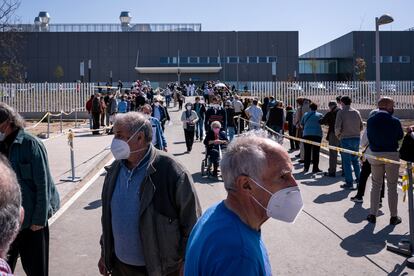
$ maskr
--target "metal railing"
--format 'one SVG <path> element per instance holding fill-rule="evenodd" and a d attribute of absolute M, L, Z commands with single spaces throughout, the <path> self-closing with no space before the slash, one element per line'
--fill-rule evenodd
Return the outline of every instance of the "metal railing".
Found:
<path fill-rule="evenodd" d="M 262 100 L 267 96 L 273 96 L 278 100 L 282 101 L 286 105 L 290 105 L 296 108 L 296 98 L 301 97 L 307 98 L 318 104 L 318 109 L 324 110 L 328 110 L 328 103 L 335 100 L 336 96 L 340 96 L 347 95 L 351 97 L 354 107 L 360 109 L 370 109 L 375 108 L 377 104 L 375 86 L 375 82 L 367 82 L 354 81 L 350 82 L 250 82 L 248 86 L 252 96 L 257 97 Z M 381 84 L 381 95 L 391 97 L 395 100 L 395 109 L 414 109 L 414 81 L 383 81 Z"/>
<path fill-rule="evenodd" d="M 39 26 L 32 24 L 23 24 L 11 25 L 1 31 L 9 31 L 32 32 L 168 32 L 201 32 L 201 24 L 197 23 L 193 23 L 185 24 L 187 23 L 167 24 L 147 24 L 141 23 L 139 24 L 122 25 L 120 24 L 54 24 L 44 25 Z"/>
<path fill-rule="evenodd" d="M 70 112 L 75 108 L 82 107 L 80 111 L 85 111 L 86 102 L 95 91 L 95 85 L 92 83 L 7 83 L 5 84 L 0 84 L 0 102 L 4 102 L 13 107 L 19 112 Z"/>

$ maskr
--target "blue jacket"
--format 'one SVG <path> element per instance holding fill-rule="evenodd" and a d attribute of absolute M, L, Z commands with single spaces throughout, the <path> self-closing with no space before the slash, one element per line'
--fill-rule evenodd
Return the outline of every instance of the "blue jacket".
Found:
<path fill-rule="evenodd" d="M 394 117 L 387 112 L 383 112 L 379 111 L 374 115 L 369 118 L 367 122 L 367 135 L 371 151 L 376 152 L 396 152 L 399 146 L 398 142 L 402 139 L 404 135 L 400 121 L 398 118 Z"/>
<path fill-rule="evenodd" d="M 323 116 L 322 114 L 314 111 L 310 111 L 305 113 L 303 117 L 302 116 L 301 124 L 304 128 L 303 132 L 303 136 L 318 136 L 322 137 L 322 129 L 320 124 L 319 121 Z"/>
<path fill-rule="evenodd" d="M 153 131 L 153 136 L 155 133 L 155 141 L 154 145 L 157 149 L 162 150 L 163 150 L 167 147 L 167 143 L 162 129 L 160 121 L 157 118 L 151 117 L 149 119 L 152 125 Z"/>

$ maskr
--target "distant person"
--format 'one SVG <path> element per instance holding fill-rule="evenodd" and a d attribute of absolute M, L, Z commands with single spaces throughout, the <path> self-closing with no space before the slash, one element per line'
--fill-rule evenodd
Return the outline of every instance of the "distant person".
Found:
<path fill-rule="evenodd" d="M 263 116 L 263 112 L 261 108 L 259 107 L 258 106 L 258 100 L 256 99 L 254 99 L 251 106 L 247 108 L 246 109 L 245 111 L 247 116 L 249 120 L 249 130 L 256 130 L 261 128 L 260 122 L 261 122 Z"/>
<path fill-rule="evenodd" d="M 128 104 L 125 97 L 123 95 L 118 103 L 118 113 L 127 113 L 128 111 Z"/>
<path fill-rule="evenodd" d="M 271 275 L 271 267 L 267 251 L 262 238 L 262 225 L 270 218 L 284 222 L 293 223 L 303 208 L 303 202 L 301 194 L 295 179 L 292 174 L 292 166 L 290 158 L 285 149 L 274 141 L 266 138 L 267 134 L 263 132 L 258 134 L 243 135 L 234 139 L 229 145 L 220 163 L 221 171 L 227 195 L 226 199 L 208 209 L 198 221 L 191 233 L 187 247 L 184 272 L 186 276 L 203 275 Z M 285 226 L 278 223 L 278 228 Z"/>
<path fill-rule="evenodd" d="M 163 131 L 165 131 L 165 124 L 167 120 L 170 120 L 169 114 L 166 107 L 164 107 L 161 103 L 162 101 L 163 100 L 158 97 L 154 97 L 154 99 L 152 107 L 152 112 L 151 116 L 158 119 L 160 121 Z"/>
<path fill-rule="evenodd" d="M 195 97 L 195 102 L 193 106 L 193 110 L 196 112 L 199 119 L 196 124 L 195 135 L 196 135 L 196 139 L 202 141 L 204 136 L 204 130 L 203 132 L 204 127 L 204 123 L 206 111 L 206 107 L 205 104 L 200 102 L 200 97 L 196 96 L 198 97 Z"/>
<path fill-rule="evenodd" d="M 12 276 L 13 274 L 10 267 L 6 261 L 7 253 L 11 244 L 14 240 L 19 232 L 24 216 L 24 211 L 21 205 L 22 201 L 20 189 L 16 176 L 5 157 L 0 154 L 0 172 L 1 170 L 0 179 L 0 275 L 5 276 Z"/>
<path fill-rule="evenodd" d="M 285 112 L 283 108 L 283 104 L 284 103 L 280 102 L 279 103 L 272 107 L 268 109 L 266 119 L 266 125 L 274 131 L 278 133 L 282 134 L 285 120 Z"/>
<path fill-rule="evenodd" d="M 310 103 L 310 111 L 305 113 L 302 118 L 301 123 L 303 130 L 303 139 L 315 142 L 320 143 L 322 139 L 322 130 L 321 126 L 319 122 L 323 115 L 317 111 L 317 105 L 314 103 Z M 313 164 L 312 173 L 318 173 L 322 171 L 319 168 L 319 162 L 320 146 L 313 145 L 308 143 L 304 143 L 305 153 L 304 172 L 308 172 L 310 167 L 311 159 Z"/>
<path fill-rule="evenodd" d="M 295 137 L 296 133 L 296 127 L 294 123 L 293 122 L 295 111 L 292 106 L 288 105 L 286 108 L 286 121 L 288 124 L 288 132 L 289 136 L 294 137 Z M 290 150 L 293 151 L 298 150 L 299 148 L 299 142 L 293 139 L 290 139 Z"/>
<path fill-rule="evenodd" d="M 92 102 L 91 112 L 93 121 L 93 125 L 92 129 L 96 131 L 94 131 L 91 133 L 94 135 L 98 135 L 99 133 L 99 131 L 97 131 L 100 127 L 100 115 L 102 111 L 100 98 L 101 96 L 98 92 L 93 99 Z"/>
<path fill-rule="evenodd" d="M 235 113 L 234 109 L 230 100 L 225 102 L 225 108 L 227 123 L 226 121 L 227 129 L 227 134 L 229 141 L 232 141 L 236 133 L 236 128 L 235 121 L 234 116 L 235 118 Z"/>
<path fill-rule="evenodd" d="M 262 116 L 262 121 L 266 122 L 267 120 L 267 115 L 269 108 L 269 101 L 270 103 L 269 97 L 264 97 L 262 106 L 261 107 L 263 115 Z"/>
<path fill-rule="evenodd" d="M 227 134 L 222 128 L 221 122 L 215 121 L 211 123 L 211 128 L 207 131 L 206 136 L 203 142 L 206 147 L 208 159 L 209 157 L 213 167 L 212 176 L 217 177 L 218 175 L 218 169 L 220 158 L 220 153 L 226 146 L 228 142 Z"/>
<path fill-rule="evenodd" d="M 214 121 L 219 121 L 223 130 L 226 130 L 226 122 L 227 122 L 225 110 L 222 108 L 217 97 L 212 97 L 211 100 L 211 104 L 207 110 L 206 112 L 205 119 L 205 129 L 206 131 L 210 129 L 210 124 Z"/>
<path fill-rule="evenodd" d="M 185 106 L 185 112 L 184 110 L 181 116 L 181 121 L 183 125 L 185 140 L 186 145 L 187 149 L 187 153 L 191 152 L 194 141 L 195 129 L 196 123 L 197 123 L 199 119 L 197 113 L 194 111 L 191 103 L 187 103 Z"/>
<path fill-rule="evenodd" d="M 330 146 L 339 147 L 340 142 L 335 133 L 335 126 L 336 118 L 337 114 L 340 109 L 337 107 L 337 103 L 333 101 L 328 103 L 329 110 L 323 117 L 320 121 L 320 124 L 328 126 L 328 132 L 326 138 Z M 325 173 L 325 176 L 336 177 L 338 151 L 330 149 L 329 152 L 329 167 L 328 172 Z"/>
<path fill-rule="evenodd" d="M 153 135 L 152 136 L 152 143 L 156 149 L 165 151 L 166 152 L 168 151 L 166 138 L 165 137 L 161 124 L 159 120 L 153 117 L 151 117 L 152 112 L 152 108 L 149 104 L 145 104 L 141 109 L 140 112 L 141 112 L 148 116 L 149 121 L 151 122 Z"/>
<path fill-rule="evenodd" d="M 340 144 L 342 148 L 354 151 L 359 152 L 360 140 L 360 134 L 363 129 L 363 124 L 361 116 L 359 112 L 351 107 L 352 99 L 348 96 L 342 96 L 341 101 L 342 109 L 337 112 L 335 124 L 335 134 L 340 141 Z M 345 184 L 340 186 L 341 188 L 354 190 L 353 184 L 352 169 L 353 168 L 357 184 L 359 182 L 360 174 L 360 166 L 358 156 L 341 152 L 343 167 L 345 178 Z"/>
<path fill-rule="evenodd" d="M 235 95 L 232 104 L 235 112 L 235 116 L 241 116 L 244 110 L 244 106 L 238 95 Z M 235 121 L 236 129 L 237 133 L 242 133 L 244 130 L 244 122 L 242 119 L 236 118 Z M 239 127 L 240 129 L 240 130 L 238 129 Z"/>
<path fill-rule="evenodd" d="M 397 161 L 399 161 L 399 142 L 404 136 L 400 120 L 392 116 L 394 111 L 394 100 L 388 97 L 384 97 L 379 100 L 378 105 L 379 111 L 367 120 L 367 135 L 369 143 L 369 148 L 366 152 L 376 157 L 381 157 Z M 371 165 L 372 175 L 371 203 L 370 208 L 370 213 L 367 218 L 368 222 L 375 223 L 377 218 L 380 200 L 380 195 L 384 174 L 386 175 L 388 194 L 388 203 L 390 211 L 390 225 L 396 225 L 401 223 L 402 219 L 398 215 L 398 192 L 399 164 L 393 164 L 369 157 L 368 159 Z"/>
<path fill-rule="evenodd" d="M 92 109 L 92 103 L 95 96 L 96 95 L 91 95 L 89 99 L 86 103 L 86 106 L 85 107 L 88 113 L 89 125 L 91 130 L 93 128 L 93 124 Z"/>
<path fill-rule="evenodd" d="M 105 119 L 106 111 L 107 107 L 103 96 L 102 98 L 101 96 L 100 101 L 101 106 L 100 121 L 100 126 L 105 126 Z"/>
<path fill-rule="evenodd" d="M 7 156 L 16 175 L 19 183 L 23 199 L 24 219 L 19 232 L 15 240 L 10 247 L 8 263 L 14 272 L 19 255 L 24 270 L 27 275 L 48 275 L 49 253 L 49 232 L 48 219 L 58 210 L 60 203 L 59 195 L 50 172 L 47 153 L 43 143 L 31 134 L 25 131 L 24 126 L 24 121 L 20 115 L 12 108 L 4 103 L 0 103 L 0 149 L 0 153 Z"/>
<path fill-rule="evenodd" d="M 101 275 L 181 275 L 184 263 L 187 241 L 191 231 L 201 213 L 199 201 L 189 172 L 171 156 L 156 149 L 152 146 L 152 125 L 144 114 L 137 112 L 116 115 L 114 127 L 115 134 L 111 147 L 111 151 L 115 158 L 114 162 L 108 167 L 102 190 L 102 224 L 101 251 L 98 267 Z"/>

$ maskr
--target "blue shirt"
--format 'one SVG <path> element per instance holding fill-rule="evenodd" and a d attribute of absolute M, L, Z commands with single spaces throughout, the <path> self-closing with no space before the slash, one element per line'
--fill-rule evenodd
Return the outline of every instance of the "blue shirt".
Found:
<path fill-rule="evenodd" d="M 322 137 L 322 130 L 321 125 L 319 121 L 323 116 L 322 114 L 314 111 L 310 111 L 305 113 L 302 119 L 301 123 L 304 127 L 303 132 L 303 136 L 318 136 Z"/>
<path fill-rule="evenodd" d="M 261 239 L 261 234 L 241 221 L 239 217 L 225 206 L 224 202 L 222 202 L 208 209 L 198 221 L 192 231 L 188 241 L 185 260 L 185 267 L 184 271 L 186 276 L 201 275 L 236 275 L 240 276 L 265 275 L 271 275 L 271 269 L 266 249 Z"/>
<path fill-rule="evenodd" d="M 122 161 L 121 166 L 112 197 L 111 203 L 112 223 L 112 227 L 114 242 L 115 253 L 118 259 L 124 263 L 137 266 L 144 266 L 145 264 L 144 256 L 141 242 L 139 226 L 140 200 L 140 188 L 145 175 L 150 156 L 149 151 L 137 167 L 130 171 Z"/>
<path fill-rule="evenodd" d="M 153 118 L 154 117 L 161 121 L 161 113 L 159 107 L 154 106 L 154 114 Z"/>
<path fill-rule="evenodd" d="M 126 113 L 127 111 L 128 103 L 125 101 L 120 101 L 118 104 L 118 112 L 121 113 Z"/>

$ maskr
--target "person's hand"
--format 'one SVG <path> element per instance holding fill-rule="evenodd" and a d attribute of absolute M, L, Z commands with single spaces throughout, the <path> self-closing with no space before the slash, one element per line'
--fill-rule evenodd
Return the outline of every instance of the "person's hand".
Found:
<path fill-rule="evenodd" d="M 213 141 L 214 145 L 216 145 L 220 144 L 220 140 L 215 140 Z"/>
<path fill-rule="evenodd" d="M 99 260 L 98 265 L 99 273 L 102 275 L 109 275 L 109 273 L 107 271 L 105 266 L 103 257 L 101 256 Z"/>
<path fill-rule="evenodd" d="M 164 152 L 168 152 L 168 148 L 166 146 L 163 150 Z"/>
<path fill-rule="evenodd" d="M 44 228 L 44 226 L 36 225 L 32 225 L 31 224 L 30 229 L 35 232 L 36 231 L 38 231 Z"/>

